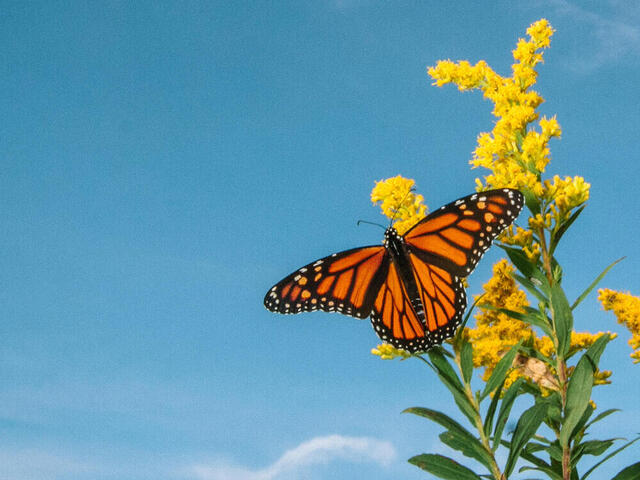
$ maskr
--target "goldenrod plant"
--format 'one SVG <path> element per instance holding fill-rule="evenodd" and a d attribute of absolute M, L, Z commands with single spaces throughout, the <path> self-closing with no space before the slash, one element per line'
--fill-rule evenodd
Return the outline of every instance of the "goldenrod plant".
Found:
<path fill-rule="evenodd" d="M 575 223 L 589 199 L 590 185 L 581 176 L 544 178 L 545 171 L 551 159 L 549 141 L 562 134 L 557 118 L 540 117 L 537 109 L 544 99 L 532 89 L 536 82 L 536 68 L 543 60 L 543 50 L 549 47 L 553 29 L 544 18 L 527 28 L 528 39 L 520 39 L 513 54 L 512 76 L 502 77 L 483 60 L 472 66 L 469 62 L 441 61 L 427 70 L 437 86 L 453 83 L 461 90 L 480 90 L 494 105 L 495 124 L 491 132 L 481 133 L 470 163 L 473 168 L 485 168 L 489 173 L 476 179 L 477 191 L 507 187 L 519 189 L 525 196 L 528 216 L 523 211 L 517 223 L 501 234 L 497 243 L 509 257 L 494 264 L 493 276 L 484 286 L 484 293 L 475 297 L 475 327 L 461 327 L 448 343 L 422 354 L 411 354 L 383 343 L 371 351 L 383 359 L 414 357 L 426 363 L 453 395 L 456 405 L 471 425 L 469 429 L 442 412 L 416 406 L 405 411 L 428 418 L 446 429 L 439 437 L 443 444 L 480 463 L 486 471 L 478 472 L 441 454 L 421 454 L 408 460 L 438 478 L 454 480 L 509 479 L 517 473 L 534 470 L 552 480 L 584 480 L 592 476 L 598 467 L 639 439 L 623 440 L 615 438 L 598 440 L 588 435 L 590 427 L 616 411 L 597 408 L 591 397 L 593 386 L 608 384 L 611 372 L 599 368 L 600 356 L 615 335 L 608 332 L 575 332 L 573 312 L 616 262 L 607 267 L 577 299 L 570 301 L 565 293 L 563 271 L 555 255 L 565 232 Z M 397 177 L 377 183 L 372 193 L 372 202 L 381 204 L 384 214 L 399 221 L 395 225 L 404 232 L 426 214 L 422 196 L 413 194 L 414 181 Z M 632 331 L 632 359 L 640 363 L 640 297 L 605 289 L 598 291 L 602 306 Z M 513 432 L 505 429 L 517 397 L 530 404 L 515 421 Z M 613 480 L 640 479 L 640 461 L 621 470 Z M 484 387 L 475 392 L 471 383 L 477 368 Z M 496 455 L 500 448 L 506 449 L 506 455 Z"/>

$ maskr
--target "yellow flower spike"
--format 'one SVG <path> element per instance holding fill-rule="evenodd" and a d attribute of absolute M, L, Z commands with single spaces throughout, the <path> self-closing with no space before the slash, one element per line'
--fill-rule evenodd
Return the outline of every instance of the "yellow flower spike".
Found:
<path fill-rule="evenodd" d="M 548 119 L 544 116 L 540 119 L 539 124 L 541 128 L 543 137 L 548 139 L 552 137 L 560 137 L 562 133 L 561 128 L 557 121 L 556 116 L 551 117 L 553 118 Z"/>
<path fill-rule="evenodd" d="M 598 299 L 606 311 L 612 310 L 619 323 L 623 324 L 631 332 L 632 336 L 628 343 L 634 351 L 631 355 L 634 363 L 640 363 L 640 298 L 629 293 L 623 293 L 608 289 L 598 289 L 599 294 Z"/>
<path fill-rule="evenodd" d="M 389 344 L 383 343 L 372 349 L 371 352 L 374 355 L 378 356 L 384 360 L 391 360 L 396 358 L 400 358 L 404 359 L 410 357 L 411 355 L 410 353 L 404 350 L 396 348 Z"/>
<path fill-rule="evenodd" d="M 534 23 L 527 29 L 527 33 L 530 37 L 532 42 L 536 43 L 536 48 L 545 48 L 549 47 L 550 43 L 550 39 L 554 32 L 554 30 L 546 19 L 541 19 Z"/>
<path fill-rule="evenodd" d="M 476 316 L 476 327 L 465 330 L 473 346 L 474 365 L 486 367 L 483 377 L 488 378 L 502 356 L 515 344 L 523 338 L 529 338 L 533 333 L 530 327 L 522 321 L 513 319 L 504 314 L 492 309 L 484 309 L 480 307 L 479 312 Z M 501 260 L 493 266 L 493 276 L 483 287 L 485 292 L 481 303 L 506 308 L 517 311 L 522 311 L 522 307 L 527 306 L 528 302 L 525 293 L 519 289 L 512 277 L 513 267 L 505 260 Z"/>
<path fill-rule="evenodd" d="M 382 213 L 391 219 L 396 219 L 394 226 L 399 234 L 403 234 L 425 216 L 427 207 L 423 203 L 423 199 L 422 195 L 417 195 L 412 191 L 415 184 L 414 180 L 405 178 L 399 175 L 398 176 L 377 182 L 371 193 L 371 201 L 375 204 L 380 203 Z"/>

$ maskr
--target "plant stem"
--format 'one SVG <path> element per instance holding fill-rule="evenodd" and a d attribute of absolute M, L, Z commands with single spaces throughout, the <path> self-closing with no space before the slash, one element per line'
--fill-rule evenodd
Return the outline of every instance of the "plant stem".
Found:
<path fill-rule="evenodd" d="M 556 347 L 556 365 L 559 388 L 559 392 L 561 396 L 562 411 L 563 417 L 566 415 L 566 405 L 567 383 L 568 379 L 567 374 L 567 365 L 564 356 L 559 353 L 559 342 L 555 328 L 557 322 L 553 317 L 553 340 Z M 551 256 L 546 241 L 544 228 L 540 228 L 537 233 L 540 241 L 544 268 L 550 286 L 553 287 L 554 279 L 551 264 Z M 563 480 L 571 480 L 571 467 L 570 463 L 571 455 L 571 446 L 568 444 L 562 448 L 562 470 Z"/>
<path fill-rule="evenodd" d="M 489 439 L 485 433 L 481 415 L 479 402 L 473 394 L 470 383 L 465 380 L 462 371 L 460 352 L 455 348 L 455 362 L 463 382 L 466 396 L 473 408 L 474 416 L 474 423 L 480 437 L 480 441 L 492 460 L 491 465 L 491 473 L 494 479 L 495 480 L 506 480 L 506 478 L 500 469 L 495 459 L 494 452 L 490 444 Z"/>

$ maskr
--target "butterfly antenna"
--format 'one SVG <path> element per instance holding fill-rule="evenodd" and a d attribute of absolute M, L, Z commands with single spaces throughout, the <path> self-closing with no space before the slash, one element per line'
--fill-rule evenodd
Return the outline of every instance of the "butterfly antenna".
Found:
<path fill-rule="evenodd" d="M 361 223 L 366 224 L 368 224 L 377 226 L 383 229 L 385 229 L 385 227 L 384 226 L 377 223 L 364 220 L 358 220 L 357 223 L 358 227 Z"/>

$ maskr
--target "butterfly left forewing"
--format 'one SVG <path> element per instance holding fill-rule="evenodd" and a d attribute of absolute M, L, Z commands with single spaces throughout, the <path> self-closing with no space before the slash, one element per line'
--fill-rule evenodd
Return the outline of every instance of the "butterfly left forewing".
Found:
<path fill-rule="evenodd" d="M 384 277 L 385 270 L 388 266 L 388 257 L 383 246 L 371 246 L 358 248 L 334 254 L 311 263 L 290 274 L 270 289 L 264 300 L 265 307 L 272 311 L 285 314 L 317 310 L 332 312 L 338 312 L 360 318 L 368 316 L 377 289 Z"/>
<path fill-rule="evenodd" d="M 525 200 L 519 191 L 512 189 L 497 189 L 473 194 L 446 205 L 429 215 L 405 234 L 404 239 L 409 249 L 424 261 L 440 267 L 457 276 L 462 277 L 469 275 L 497 235 L 510 225 L 520 213 Z"/>

